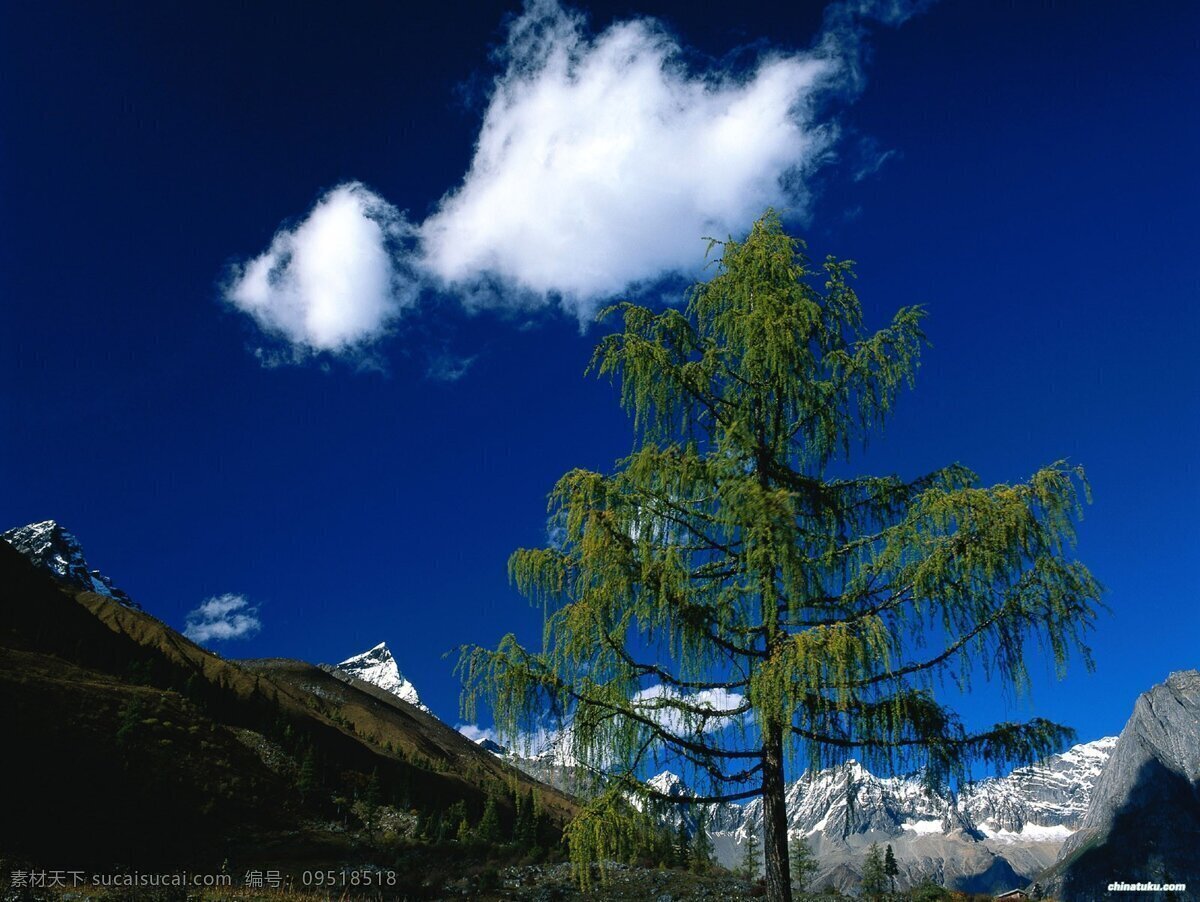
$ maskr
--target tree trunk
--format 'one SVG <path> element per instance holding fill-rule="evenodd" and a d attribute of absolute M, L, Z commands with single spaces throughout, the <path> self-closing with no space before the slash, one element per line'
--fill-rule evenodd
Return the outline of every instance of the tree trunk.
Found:
<path fill-rule="evenodd" d="M 788 845 L 785 789 L 783 765 L 783 749 L 782 726 L 772 725 L 767 728 L 763 745 L 763 778 L 762 783 L 763 803 L 764 857 L 766 881 L 766 897 L 773 902 L 791 902 L 792 898 Z"/>

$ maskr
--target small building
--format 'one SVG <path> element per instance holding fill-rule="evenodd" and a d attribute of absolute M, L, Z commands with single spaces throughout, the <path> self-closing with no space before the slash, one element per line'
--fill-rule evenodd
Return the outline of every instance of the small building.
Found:
<path fill-rule="evenodd" d="M 995 902 L 1024 902 L 1030 898 L 1029 894 L 1023 890 L 1019 889 L 1014 889 L 996 895 L 994 898 Z"/>

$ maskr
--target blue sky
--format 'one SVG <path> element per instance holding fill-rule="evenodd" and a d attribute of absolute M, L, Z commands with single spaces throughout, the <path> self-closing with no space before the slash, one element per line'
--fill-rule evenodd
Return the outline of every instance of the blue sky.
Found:
<path fill-rule="evenodd" d="M 190 5 L 8 4 L 0 14 L 0 346 L 0 528 L 54 517 L 78 534 L 92 560 L 153 613 L 179 629 L 203 602 L 236 594 L 256 609 L 263 628 L 243 641 L 213 642 L 223 654 L 337 661 L 386 639 L 429 706 L 453 722 L 459 690 L 444 653 L 462 642 L 492 645 L 509 629 L 535 641 L 541 617 L 506 585 L 508 553 L 544 540 L 546 491 L 570 467 L 606 468 L 630 448 L 631 432 L 609 385 L 581 375 L 598 334 L 588 315 L 613 293 L 668 302 L 703 264 L 703 235 L 739 231 L 770 201 L 819 258 L 830 253 L 859 260 L 859 293 L 874 324 L 903 304 L 926 303 L 931 342 L 917 385 L 861 467 L 911 476 L 959 459 L 991 482 L 1017 479 L 1062 456 L 1087 467 L 1096 497 L 1081 526 L 1078 553 L 1108 588 L 1092 676 L 1076 666 L 1061 684 L 1036 663 L 1033 701 L 1014 703 L 982 690 L 963 705 L 968 724 L 1039 714 L 1072 724 L 1085 739 L 1119 731 L 1137 693 L 1197 660 L 1198 338 L 1196 243 L 1200 10 L 1193 4 L 943 2 L 894 21 L 750 1 L 734 5 L 660 2 L 521 7 L 518 3 Z"/>

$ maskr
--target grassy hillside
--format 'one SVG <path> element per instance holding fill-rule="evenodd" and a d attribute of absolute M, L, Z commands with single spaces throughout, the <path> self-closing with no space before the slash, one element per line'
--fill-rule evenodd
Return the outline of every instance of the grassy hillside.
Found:
<path fill-rule="evenodd" d="M 8 815 L 0 821 L 0 859 L 56 868 L 275 867 L 374 863 L 420 870 L 423 862 L 447 858 L 432 842 L 478 824 L 490 799 L 500 825 L 491 845 L 503 845 L 516 825 L 518 804 L 524 803 L 539 846 L 554 847 L 560 825 L 575 811 L 572 800 L 506 765 L 429 715 L 364 684 L 351 683 L 306 663 L 280 660 L 230 662 L 201 648 L 150 616 L 89 593 L 71 594 L 0 542 L 0 714 L 4 719 L 8 763 L 1 786 Z M 493 854 L 476 844 L 467 859 Z"/>

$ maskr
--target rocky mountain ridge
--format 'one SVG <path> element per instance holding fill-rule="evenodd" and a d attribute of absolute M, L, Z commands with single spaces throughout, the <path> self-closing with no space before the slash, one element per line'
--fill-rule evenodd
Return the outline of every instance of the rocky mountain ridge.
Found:
<path fill-rule="evenodd" d="M 1092 802 L 1078 829 L 1063 845 L 1047 885 L 1066 902 L 1082 902 L 1099 896 L 1098 890 L 1114 882 L 1167 884 L 1185 882 L 1193 893 L 1200 880 L 1200 670 L 1177 671 L 1139 697 L 1093 790 Z"/>
<path fill-rule="evenodd" d="M 26 869 L 65 857 L 94 872 L 196 868 L 199 873 L 271 865 L 298 876 L 302 869 L 397 868 L 399 896 L 426 896 L 430 879 L 438 884 L 462 871 L 419 823 L 432 826 L 449 810 L 477 824 L 488 805 L 495 805 L 503 830 L 515 823 L 516 799 L 534 794 L 538 815 L 530 841 L 557 855 L 561 827 L 576 811 L 573 801 L 495 759 L 440 721 L 377 687 L 343 673 L 344 680 L 306 662 L 281 659 L 228 660 L 199 646 L 146 613 L 69 584 L 0 542 L 0 707 L 7 717 L 5 807 L 21 816 L 0 819 L 0 850 L 8 862 Z M 407 841 L 410 853 L 397 858 L 396 840 Z"/>
<path fill-rule="evenodd" d="M 915 885 L 926 878 L 963 891 L 999 891 L 1029 884 L 1054 862 L 1065 840 L 1078 830 L 1090 806 L 1093 790 L 1116 744 L 1116 736 L 1076 745 L 1034 766 L 1018 768 L 1007 775 L 983 779 L 956 793 L 931 791 L 918 776 L 880 777 L 856 761 L 803 774 L 787 786 L 788 834 L 806 837 L 821 863 L 813 885 L 831 884 L 843 890 L 856 890 L 865 849 L 873 842 L 892 845 L 901 869 L 899 886 Z M 686 832 L 694 835 L 702 818 L 720 864 L 739 868 L 750 832 L 762 835 L 762 801 L 757 798 L 747 803 L 694 806 L 652 802 L 655 815 L 673 832 L 682 820 Z M 576 769 L 552 763 L 563 755 L 560 747 L 522 756 L 485 738 L 479 744 L 535 777 L 570 791 L 580 791 L 580 774 Z M 652 789 L 672 798 L 684 799 L 695 794 L 682 777 L 667 769 L 648 781 Z"/>
<path fill-rule="evenodd" d="M 872 842 L 891 844 L 902 868 L 901 883 L 908 886 L 929 877 L 960 889 L 985 891 L 1022 885 L 1053 862 L 1063 842 L 1079 827 L 1090 804 L 1093 789 L 1117 740 L 1113 736 L 1075 746 L 1037 766 L 1018 769 L 1006 776 L 983 779 L 956 794 L 932 792 L 918 777 L 879 777 L 854 760 L 837 767 L 807 772 L 788 786 L 786 800 L 789 835 L 806 837 L 822 864 L 814 885 L 833 884 L 844 890 L 854 888 L 865 849 Z M 720 864 L 739 866 L 750 832 L 762 835 L 762 800 L 755 799 L 747 803 L 704 806 L 703 816 Z M 693 794 L 678 776 L 667 770 L 650 781 L 655 789 L 675 798 Z M 695 831 L 699 812 L 667 805 L 661 815 L 675 829 L 683 817 L 688 831 Z"/>
<path fill-rule="evenodd" d="M 51 574 L 56 579 L 74 588 L 105 596 L 131 608 L 142 610 L 125 591 L 115 586 L 110 578 L 90 567 L 77 538 L 53 519 L 6 530 L 0 537 L 37 567 Z"/>

